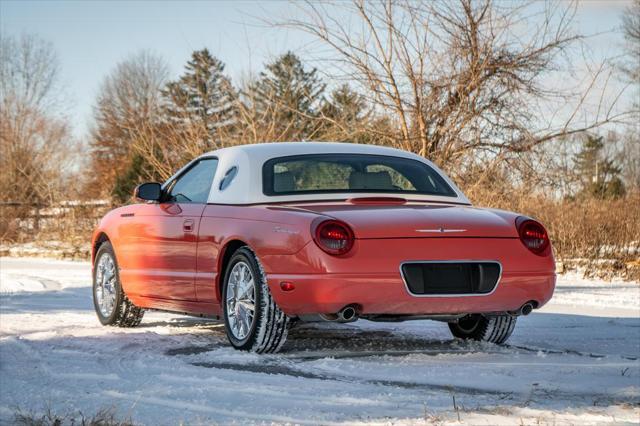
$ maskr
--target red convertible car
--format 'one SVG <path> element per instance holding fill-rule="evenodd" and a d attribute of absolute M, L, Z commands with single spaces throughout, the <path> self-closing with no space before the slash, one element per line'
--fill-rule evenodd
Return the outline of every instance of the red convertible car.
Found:
<path fill-rule="evenodd" d="M 512 334 L 518 315 L 526 315 L 551 299 L 555 284 L 554 261 L 547 232 L 540 223 L 528 217 L 504 211 L 474 207 L 450 179 L 432 163 L 419 156 L 396 149 L 355 144 L 294 142 L 238 146 L 218 150 L 196 158 L 163 184 L 148 182 L 137 187 L 134 195 L 142 202 L 115 209 L 102 219 L 93 236 L 93 299 L 101 324 L 128 327 L 139 325 L 146 308 L 224 319 L 228 338 L 235 348 L 263 353 L 278 351 L 284 344 L 290 324 L 297 320 L 349 322 L 362 318 L 375 321 L 431 319 L 447 322 L 454 337 L 502 343 Z"/>

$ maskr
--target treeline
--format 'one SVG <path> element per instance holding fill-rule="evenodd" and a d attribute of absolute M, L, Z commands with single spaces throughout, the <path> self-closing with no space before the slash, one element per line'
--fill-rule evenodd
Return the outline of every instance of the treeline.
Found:
<path fill-rule="evenodd" d="M 447 2 L 395 2 L 387 4 L 356 0 L 350 3 L 300 5 L 300 18 L 271 23 L 276 27 L 287 27 L 313 36 L 318 50 L 331 52 L 309 64 L 290 51 L 264 64 L 262 71 L 241 81 L 233 81 L 225 71 L 224 61 L 204 49 L 193 52 L 180 77 L 171 81 L 164 60 L 148 52 L 138 53 L 117 66 L 105 81 L 96 103 L 95 126 L 90 139 L 92 178 L 87 193 L 124 202 L 140 179 L 164 179 L 188 160 L 205 151 L 236 144 L 276 141 L 327 140 L 395 146 L 427 157 L 449 172 L 463 188 L 475 193 L 498 184 L 509 189 L 524 185 L 539 193 L 564 198 L 585 196 L 618 197 L 639 186 L 640 152 L 637 125 L 639 104 L 621 105 L 626 93 L 639 90 L 636 56 L 639 42 L 634 25 L 640 7 L 636 2 L 622 19 L 629 45 L 629 60 L 619 66 L 604 61 L 576 82 L 553 86 L 548 81 L 568 78 L 560 71 L 575 66 L 563 52 L 580 46 L 582 37 L 573 32 L 571 5 L 548 5 L 543 20 L 535 9 L 497 5 L 490 0 Z M 331 17 L 338 11 L 363 25 L 351 27 Z M 612 78 L 626 80 L 622 87 L 608 84 Z M 532 25 L 523 35 L 519 30 L 521 21 Z M 479 194 L 475 201 L 483 203 L 487 198 Z"/>
<path fill-rule="evenodd" d="M 602 197 L 621 196 L 639 186 L 638 122 L 640 110 L 638 102 L 628 103 L 630 91 L 638 96 L 638 0 L 621 19 L 629 47 L 628 61 L 620 64 L 605 60 L 573 84 L 566 79 L 576 60 L 563 52 L 581 47 L 582 37 L 573 31 L 571 4 L 547 5 L 542 20 L 539 7 L 506 6 L 489 0 L 459 0 L 455 2 L 354 2 L 301 4 L 298 17 L 272 24 L 309 34 L 317 43 L 310 48 L 328 54 L 309 62 L 289 51 L 266 62 L 258 73 L 234 82 L 226 72 L 223 58 L 215 58 L 207 49 L 195 50 L 179 76 L 174 78 L 162 56 L 144 50 L 118 63 L 104 79 L 94 105 L 90 134 L 81 141 L 71 141 L 71 119 L 64 114 L 64 100 L 58 82 L 59 66 L 53 45 L 32 36 L 2 36 L 1 98 L 4 201 L 50 203 L 57 198 L 108 198 L 116 204 L 127 201 L 135 184 L 146 179 L 163 180 L 193 157 L 209 150 L 237 144 L 276 141 L 327 140 L 387 145 L 415 152 L 436 162 L 471 194 L 487 187 L 528 187 L 542 194 L 563 198 L 591 194 Z M 351 25 L 332 18 L 337 12 L 361 25 Z M 523 34 L 520 22 L 531 24 Z M 64 185 L 71 179 L 73 191 Z M 610 86 L 614 79 L 625 83 Z"/>
<path fill-rule="evenodd" d="M 305 66 L 298 56 L 288 52 L 268 63 L 257 77 L 240 86 L 235 86 L 225 71 L 225 65 L 205 48 L 192 53 L 182 75 L 174 81 L 167 81 L 167 68 L 162 59 L 146 51 L 133 56 L 117 66 L 104 82 L 96 105 L 95 126 L 90 137 L 92 181 L 88 182 L 87 191 L 93 197 L 112 197 L 120 203 L 128 200 L 134 186 L 143 179 L 164 180 L 184 164 L 203 152 L 237 144 L 277 141 L 328 140 L 362 143 L 384 143 L 385 139 L 375 138 L 371 129 L 389 124 L 383 120 L 374 118 L 363 97 L 346 84 L 329 91 L 315 68 Z"/>
<path fill-rule="evenodd" d="M 282 141 L 323 140 L 398 146 L 399 133 L 390 118 L 377 113 L 364 97 L 346 83 L 330 91 L 315 67 L 307 66 L 291 51 L 267 63 L 257 77 L 240 86 L 235 86 L 225 71 L 225 65 L 205 48 L 192 53 L 182 75 L 174 81 L 167 81 L 167 67 L 161 58 L 145 51 L 131 57 L 117 66 L 104 82 L 95 107 L 95 126 L 90 136 L 91 174 L 84 193 L 93 198 L 111 198 L 117 203 L 129 201 L 134 186 L 145 180 L 163 181 L 184 164 L 203 152 L 237 144 Z M 555 156 L 565 164 L 557 164 L 557 170 L 530 169 L 541 176 L 525 176 L 527 181 L 553 189 L 565 197 L 618 198 L 625 195 L 627 186 L 637 188 L 637 152 L 632 152 L 633 136 L 608 132 L 605 137 L 586 131 L 570 137 L 559 137 L 556 143 L 571 147 L 571 152 L 531 149 L 515 167 L 512 161 L 471 162 L 466 171 L 456 173 L 466 187 L 473 181 L 494 189 L 498 182 L 490 180 L 499 175 L 503 188 L 519 184 L 514 178 L 514 169 L 529 167 L 540 155 Z M 451 170 L 460 163 L 445 163 L 441 167 Z M 544 183 L 551 175 L 558 180 Z M 487 174 L 487 165 L 495 169 Z M 566 162 L 574 166 L 567 169 Z"/>

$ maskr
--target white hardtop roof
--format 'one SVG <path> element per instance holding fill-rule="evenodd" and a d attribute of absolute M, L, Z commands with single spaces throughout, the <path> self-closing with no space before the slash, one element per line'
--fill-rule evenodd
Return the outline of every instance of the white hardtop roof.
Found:
<path fill-rule="evenodd" d="M 402 193 L 397 196 L 410 200 L 450 202 L 457 203 L 469 203 L 469 201 L 451 180 L 431 162 L 420 156 L 406 151 L 382 146 L 348 143 L 324 142 L 274 142 L 234 146 L 209 152 L 199 157 L 216 157 L 219 161 L 209 198 L 209 203 L 218 204 L 248 204 L 295 201 L 333 200 L 375 196 L 375 193 L 368 192 L 358 193 L 299 194 L 291 195 L 268 196 L 263 193 L 262 178 L 263 165 L 267 161 L 274 158 L 310 154 L 358 154 L 381 155 L 408 158 L 423 162 L 438 172 L 453 189 L 458 197 L 435 196 L 420 194 L 412 194 Z M 238 173 L 230 185 L 222 191 L 218 188 L 226 172 L 234 166 L 238 168 Z"/>
<path fill-rule="evenodd" d="M 305 142 L 277 142 L 239 145 L 220 149 L 203 154 L 203 156 L 212 156 L 227 155 L 227 153 L 234 153 L 241 152 L 254 158 L 262 158 L 263 162 L 269 159 L 286 156 L 308 154 L 338 153 L 369 154 L 386 155 L 424 160 L 424 158 L 409 152 L 384 146 L 349 143 L 333 142 Z"/>

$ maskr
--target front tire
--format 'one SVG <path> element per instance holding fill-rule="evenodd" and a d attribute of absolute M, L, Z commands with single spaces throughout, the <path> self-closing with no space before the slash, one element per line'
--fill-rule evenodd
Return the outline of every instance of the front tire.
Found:
<path fill-rule="evenodd" d="M 144 315 L 144 310 L 134 305 L 126 296 L 123 290 L 120 282 L 117 263 L 114 250 L 112 246 L 109 242 L 105 242 L 99 248 L 96 254 L 93 272 L 93 295 L 94 307 L 99 320 L 104 325 L 123 327 L 134 327 L 139 325 Z"/>
<path fill-rule="evenodd" d="M 247 247 L 242 247 L 233 254 L 226 269 L 223 290 L 223 310 L 226 333 L 229 341 L 236 349 L 261 353 L 274 353 L 280 350 L 286 339 L 291 321 L 286 315 L 276 304 L 271 294 L 261 265 L 255 253 Z"/>
<path fill-rule="evenodd" d="M 509 315 L 486 316 L 478 314 L 476 315 L 470 315 L 460 319 L 458 322 L 448 324 L 451 331 L 454 337 L 501 344 L 505 343 L 511 335 L 516 324 L 517 318 Z"/>

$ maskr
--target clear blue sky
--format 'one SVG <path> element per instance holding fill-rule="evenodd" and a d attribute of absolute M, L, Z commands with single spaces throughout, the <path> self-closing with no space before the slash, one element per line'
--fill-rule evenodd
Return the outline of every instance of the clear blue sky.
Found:
<path fill-rule="evenodd" d="M 271 29 L 259 24 L 261 18 L 283 18 L 295 12 L 295 8 L 285 1 L 180 1 L 36 1 L 0 0 L 0 31 L 5 34 L 34 33 L 53 43 L 59 54 L 61 65 L 61 76 L 69 97 L 74 104 L 69 113 L 74 119 L 75 133 L 80 137 L 86 131 L 93 103 L 102 79 L 120 61 L 140 49 L 151 49 L 169 61 L 173 75 L 178 75 L 193 50 L 207 47 L 226 64 L 230 75 L 236 80 L 249 71 L 259 71 L 263 62 L 289 49 L 305 57 L 309 39 L 299 33 L 283 29 Z M 622 37 L 619 32 L 610 32 L 620 26 L 620 17 L 628 1 L 591 0 L 581 3 L 577 19 L 578 31 L 589 34 L 605 32 L 591 41 L 596 56 L 614 54 L 622 48 Z"/>

